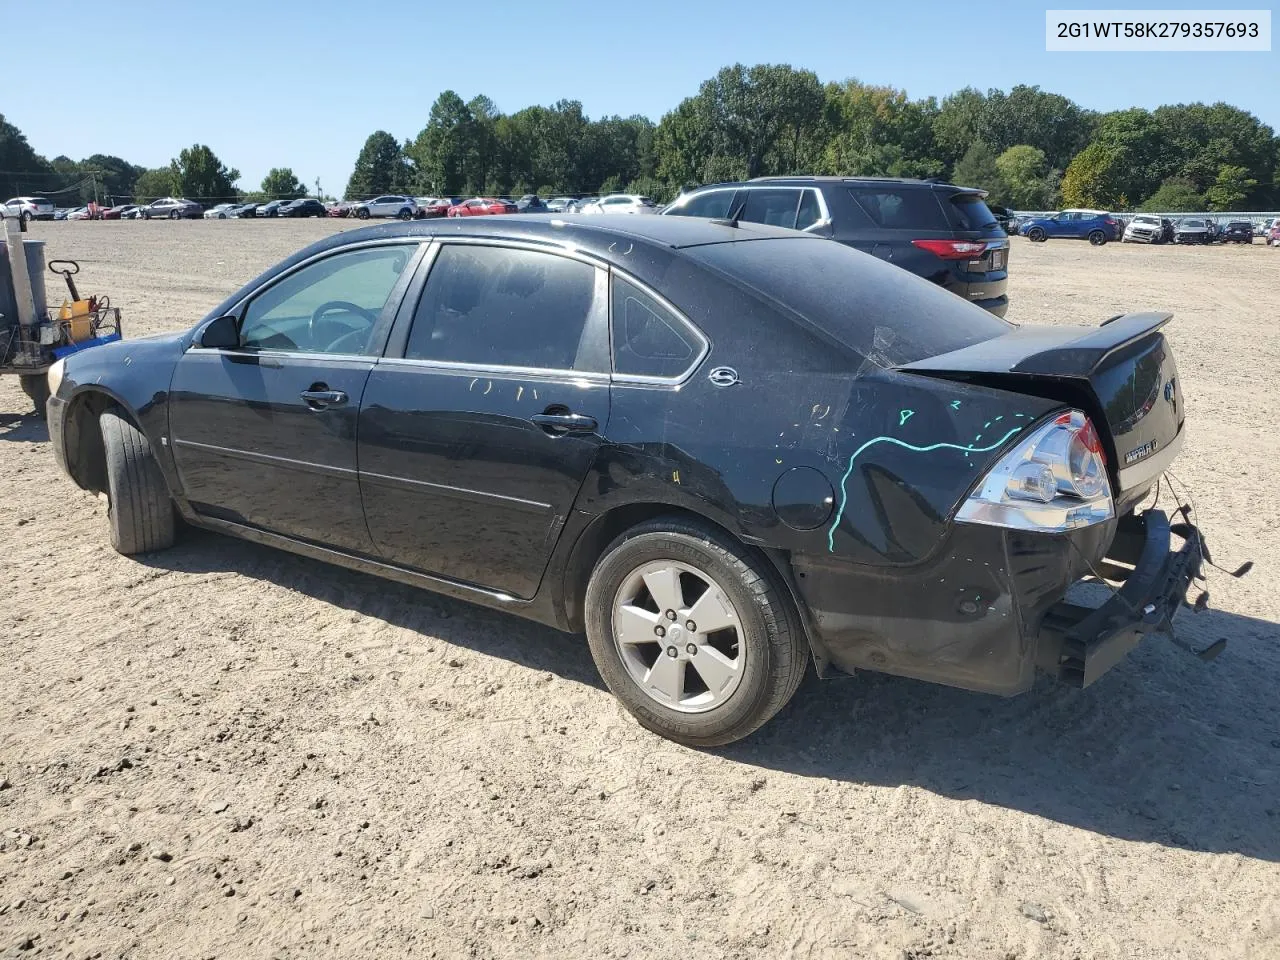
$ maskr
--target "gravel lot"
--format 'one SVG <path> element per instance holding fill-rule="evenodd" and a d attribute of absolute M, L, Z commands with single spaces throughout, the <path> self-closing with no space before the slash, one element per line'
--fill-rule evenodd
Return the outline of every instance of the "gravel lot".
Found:
<path fill-rule="evenodd" d="M 1263 247 L 1182 249 L 1013 240 L 1011 320 L 1094 323 L 1126 309 L 1169 309 L 1192 433 L 1175 471 L 1192 493 L 1216 560 L 1260 563 L 1243 582 L 1213 574 L 1211 612 L 1179 618 L 1179 633 L 1198 644 L 1229 637 L 1227 652 L 1209 666 L 1156 638 L 1084 693 L 1046 684 L 1008 701 L 877 675 L 805 684 L 793 704 L 751 741 L 712 754 L 686 750 L 642 732 L 601 687 L 583 641 L 512 618 L 216 535 L 192 533 L 173 550 L 135 561 L 111 552 L 103 503 L 58 474 L 45 432 L 12 377 L 0 379 L 0 643 L 0 957 L 580 957 L 1171 958 L 1280 956 L 1280 593 L 1269 558 L 1280 557 L 1280 507 L 1275 482 L 1280 442 L 1258 426 L 1280 421 L 1279 253 Z M 110 293 L 132 336 L 185 326 L 268 265 L 347 222 L 37 223 L 49 256 L 81 260 L 80 290 Z"/>

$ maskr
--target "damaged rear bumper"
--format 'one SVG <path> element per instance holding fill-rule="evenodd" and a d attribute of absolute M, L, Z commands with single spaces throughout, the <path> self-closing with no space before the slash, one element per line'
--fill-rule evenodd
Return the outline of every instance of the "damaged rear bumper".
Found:
<path fill-rule="evenodd" d="M 1149 633 L 1171 628 L 1173 615 L 1184 602 L 1190 583 L 1200 575 L 1203 558 L 1203 544 L 1199 530 L 1189 522 L 1172 525 L 1164 511 L 1148 510 L 1139 515 L 1131 514 L 1120 520 L 1107 560 L 1107 577 L 1123 578 L 1123 584 L 1101 607 L 1085 607 L 1063 600 L 1049 609 L 1041 623 L 1037 647 L 1038 665 L 1072 686 L 1086 687 L 1117 663 Z M 1171 549 L 1174 533 L 1184 538 L 1181 548 Z"/>

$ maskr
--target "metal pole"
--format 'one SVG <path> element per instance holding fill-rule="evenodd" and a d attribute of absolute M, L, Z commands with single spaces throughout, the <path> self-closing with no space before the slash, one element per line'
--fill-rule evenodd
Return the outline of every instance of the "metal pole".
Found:
<path fill-rule="evenodd" d="M 7 250 L 17 306 L 19 324 L 30 329 L 36 322 L 35 302 L 23 243 L 21 227 L 18 218 L 4 217 L 3 220 Z"/>

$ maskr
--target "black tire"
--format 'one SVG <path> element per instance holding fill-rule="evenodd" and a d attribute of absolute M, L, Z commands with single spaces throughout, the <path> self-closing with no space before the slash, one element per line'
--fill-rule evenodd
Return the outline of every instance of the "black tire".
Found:
<path fill-rule="evenodd" d="M 1032 242 L 1043 242 L 1048 238 L 1043 228 L 1039 227 L 1033 227 L 1028 230 L 1026 236 Z"/>
<path fill-rule="evenodd" d="M 47 376 L 43 373 L 33 375 L 21 375 L 19 379 L 23 391 L 34 404 L 36 416 L 43 418 L 46 412 L 46 403 L 50 394 Z"/>
<path fill-rule="evenodd" d="M 408 208 L 403 208 L 398 215 L 398 219 L 402 221 L 407 221 L 411 220 L 413 215 L 411 210 Z"/>
<path fill-rule="evenodd" d="M 21 214 L 21 221 L 26 224 L 29 224 L 33 218 L 33 214 L 29 211 L 23 211 Z"/>
<path fill-rule="evenodd" d="M 369 219 L 370 213 L 367 208 L 360 208 L 357 212 L 357 218 L 362 220 Z"/>
<path fill-rule="evenodd" d="M 627 530 L 604 551 L 591 575 L 585 598 L 585 625 L 593 658 L 607 686 L 642 726 L 661 736 L 692 747 L 717 747 L 745 738 L 769 720 L 789 702 L 807 672 L 808 646 L 791 600 L 764 561 L 753 557 L 731 538 L 707 524 L 674 516 L 658 518 Z M 628 673 L 613 637 L 613 603 L 622 584 L 640 565 L 671 559 L 704 572 L 719 584 L 734 606 L 741 628 L 737 636 L 745 654 L 742 678 L 722 705 L 703 713 L 685 713 L 666 706 L 651 698 Z"/>
<path fill-rule="evenodd" d="M 113 406 L 103 411 L 99 419 L 105 453 L 109 503 L 108 520 L 112 547 L 123 555 L 130 555 L 165 549 L 174 543 L 176 534 L 174 507 L 164 479 L 147 438 L 126 416 L 121 408 Z"/>
<path fill-rule="evenodd" d="M 1105 245 L 1108 241 L 1105 233 L 1101 230 L 1094 230 L 1088 234 L 1088 238 L 1090 245 L 1099 246 Z"/>

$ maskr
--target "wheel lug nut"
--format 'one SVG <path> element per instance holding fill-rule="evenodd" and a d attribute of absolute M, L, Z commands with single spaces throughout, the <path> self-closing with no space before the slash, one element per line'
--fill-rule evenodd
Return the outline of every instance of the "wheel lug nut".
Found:
<path fill-rule="evenodd" d="M 674 658 L 678 656 L 678 649 L 674 646 L 668 647 L 666 652 L 669 657 Z"/>
<path fill-rule="evenodd" d="M 697 652 L 697 647 L 694 643 L 689 643 L 686 648 L 687 653 L 694 656 Z"/>
<path fill-rule="evenodd" d="M 657 625 L 654 630 L 655 634 L 660 638 L 665 636 L 666 632 L 665 628 L 661 625 Z"/>
<path fill-rule="evenodd" d="M 673 610 L 667 610 L 665 614 L 666 618 L 670 621 L 675 621 L 677 618 L 677 613 Z"/>
<path fill-rule="evenodd" d="M 686 628 L 691 632 L 696 632 L 697 628 L 695 622 L 689 619 L 686 623 Z"/>

